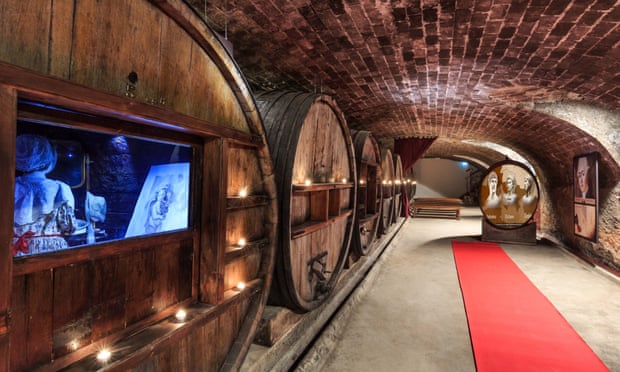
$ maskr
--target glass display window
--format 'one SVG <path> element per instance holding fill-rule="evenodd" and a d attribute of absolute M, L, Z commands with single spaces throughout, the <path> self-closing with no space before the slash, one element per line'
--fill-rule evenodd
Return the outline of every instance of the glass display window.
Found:
<path fill-rule="evenodd" d="M 189 144 L 170 142 L 152 138 L 72 127 L 61 122 L 34 120 L 26 116 L 18 119 L 16 141 L 13 256 L 18 257 L 29 256 L 86 246 L 108 241 L 144 236 L 188 229 L 190 225 L 190 177 L 193 149 Z"/>

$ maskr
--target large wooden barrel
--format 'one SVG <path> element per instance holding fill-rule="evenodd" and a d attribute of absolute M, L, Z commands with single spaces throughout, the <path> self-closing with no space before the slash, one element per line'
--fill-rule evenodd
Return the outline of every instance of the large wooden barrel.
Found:
<path fill-rule="evenodd" d="M 380 225 L 379 230 L 381 235 L 387 234 L 390 230 L 394 222 L 394 163 L 391 150 L 386 148 L 387 149 L 382 149 L 382 159 L 381 163 L 382 177 L 382 208 Z"/>
<path fill-rule="evenodd" d="M 392 222 L 396 224 L 402 220 L 403 216 L 403 210 L 405 185 L 403 177 L 403 173 L 402 162 L 400 155 L 394 154 L 393 158 L 394 162 L 394 208 L 393 213 L 394 213 Z"/>
<path fill-rule="evenodd" d="M 325 95 L 275 91 L 256 94 L 255 98 L 260 112 L 263 118 L 274 166 L 279 203 L 279 238 L 273 282 L 269 303 L 290 308 L 298 312 L 307 312 L 317 307 L 329 296 L 347 258 L 355 215 L 354 205 L 357 190 L 354 153 L 350 132 L 342 113 L 333 99 Z"/>
<path fill-rule="evenodd" d="M 276 187 L 264 128 L 245 79 L 214 31 L 182 0 L 74 1 L 7 0 L 2 3 L 0 38 L 0 157 L 2 182 L 0 186 L 0 241 L 3 247 L 0 265 L 0 370 L 126 370 L 149 371 L 181 370 L 192 371 L 237 370 L 243 361 L 267 300 L 275 254 L 277 219 Z M 58 153 L 53 179 L 64 185 L 62 211 L 66 217 L 62 234 L 36 236 L 27 232 L 14 239 L 15 230 L 37 224 L 13 225 L 13 211 L 23 210 L 14 199 L 18 177 L 28 173 L 28 163 L 20 160 L 34 139 L 54 144 L 48 148 Z M 110 350 L 109 361 L 100 361 L 95 355 L 106 346 Z M 75 184 L 65 178 L 76 172 L 82 176 Z M 181 309 L 187 313 L 185 318 L 173 316 Z"/>
<path fill-rule="evenodd" d="M 404 176 L 405 180 L 405 187 L 409 203 L 409 209 L 407 212 L 409 216 L 412 216 L 413 214 L 412 206 L 414 197 L 415 197 L 417 189 L 417 181 L 415 177 L 414 168 L 410 167 L 407 171 Z"/>
<path fill-rule="evenodd" d="M 415 175 L 414 168 L 410 167 L 404 175 L 407 193 L 409 201 L 413 200 L 414 197 L 416 193 L 417 183 L 416 177 Z"/>
<path fill-rule="evenodd" d="M 382 178 L 381 169 L 381 155 L 379 145 L 370 131 L 351 131 L 355 151 L 356 167 L 358 182 L 357 211 L 353 229 L 353 239 L 351 245 L 351 253 L 357 257 L 366 255 L 370 253 L 378 233 L 382 209 L 382 189 L 381 182 Z"/>

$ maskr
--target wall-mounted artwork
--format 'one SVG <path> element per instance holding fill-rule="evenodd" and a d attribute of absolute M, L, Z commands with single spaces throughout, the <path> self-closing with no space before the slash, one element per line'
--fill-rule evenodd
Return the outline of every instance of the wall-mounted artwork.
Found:
<path fill-rule="evenodd" d="M 532 218 L 537 208 L 539 197 L 539 189 L 535 175 L 523 164 L 515 161 L 507 160 L 492 165 L 483 178 L 480 187 L 480 207 L 487 221 L 498 228 L 511 229 L 526 225 Z"/>
<path fill-rule="evenodd" d="M 592 241 L 596 242 L 598 237 L 598 153 L 590 153 L 577 156 L 573 158 L 574 190 L 574 233 L 579 236 Z"/>

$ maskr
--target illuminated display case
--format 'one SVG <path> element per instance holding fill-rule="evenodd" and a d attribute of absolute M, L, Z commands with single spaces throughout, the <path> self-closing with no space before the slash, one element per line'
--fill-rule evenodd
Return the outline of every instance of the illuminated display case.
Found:
<path fill-rule="evenodd" d="M 70 128 L 61 124 L 26 118 L 17 121 L 15 195 L 13 253 L 15 257 L 30 256 L 114 240 L 186 229 L 189 225 L 190 173 L 193 148 L 189 145 L 127 135 Z"/>

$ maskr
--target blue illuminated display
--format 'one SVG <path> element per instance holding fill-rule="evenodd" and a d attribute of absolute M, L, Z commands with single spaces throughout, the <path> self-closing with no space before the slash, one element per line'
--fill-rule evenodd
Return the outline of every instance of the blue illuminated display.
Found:
<path fill-rule="evenodd" d="M 50 125 L 46 125 L 20 120 L 17 126 L 13 254 L 17 257 L 32 255 L 85 246 L 107 241 L 187 229 L 189 225 L 190 174 L 192 153 L 192 146 L 129 136 L 122 136 Z"/>
<path fill-rule="evenodd" d="M 138 198 L 125 237 L 137 236 L 188 228 L 188 219 L 189 163 L 172 163 L 174 164 L 155 165 L 151 167 Z"/>

